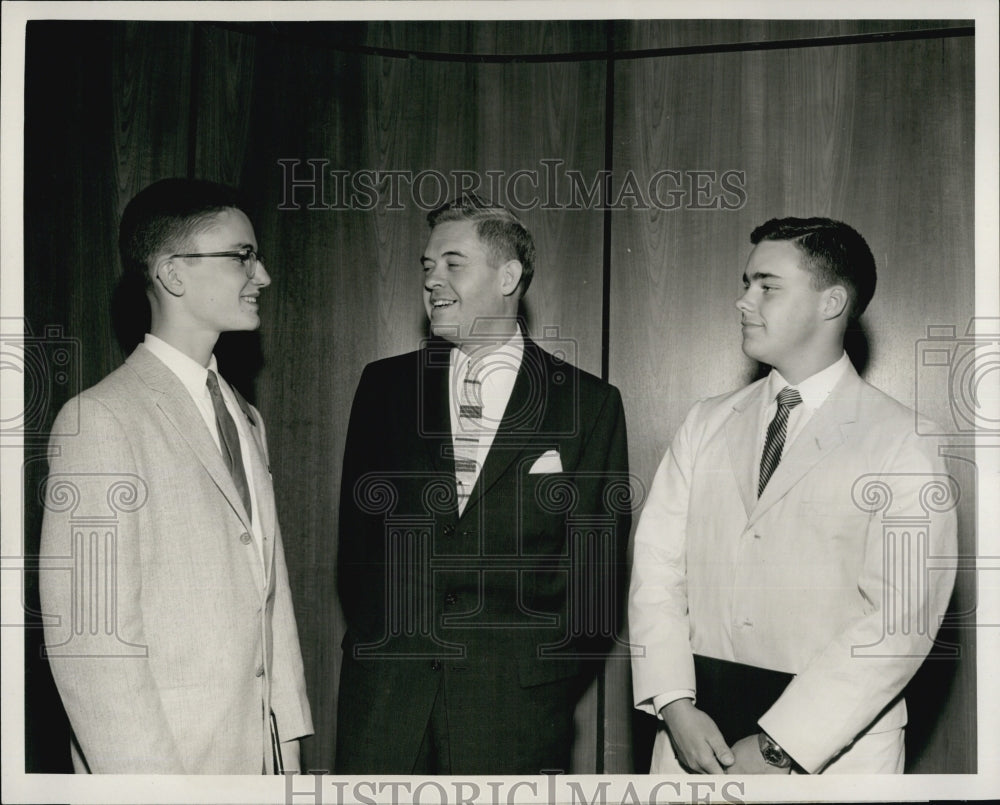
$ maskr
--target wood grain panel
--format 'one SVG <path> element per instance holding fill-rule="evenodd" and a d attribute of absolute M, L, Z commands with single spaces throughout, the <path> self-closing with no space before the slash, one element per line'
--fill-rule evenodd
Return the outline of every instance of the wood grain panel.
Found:
<path fill-rule="evenodd" d="M 476 109 L 479 137 L 477 167 L 481 174 L 500 170 L 507 179 L 499 201 L 513 208 L 534 236 L 537 248 L 536 273 L 523 304 L 533 336 L 568 350 L 577 365 L 599 376 L 601 368 L 601 303 L 603 214 L 596 205 L 574 209 L 559 209 L 570 198 L 565 171 L 577 170 L 589 184 L 598 179 L 603 166 L 605 69 L 603 63 L 586 62 L 575 64 L 481 66 L 476 74 Z M 537 191 L 528 177 L 510 182 L 518 170 L 537 175 Z M 550 163 L 554 176 L 550 184 L 545 159 L 561 163 Z"/>
<path fill-rule="evenodd" d="M 113 146 L 119 195 L 118 216 L 132 197 L 141 189 L 159 179 L 187 175 L 191 94 L 192 24 L 167 22 L 147 23 L 115 23 L 112 47 Z"/>
<path fill-rule="evenodd" d="M 659 169 L 745 172 L 746 203 L 738 210 L 623 211 L 615 214 L 612 236 L 614 282 L 611 303 L 611 379 L 622 387 L 629 417 L 633 467 L 648 481 L 685 413 L 695 399 L 741 386 L 754 375 L 755 367 L 740 354 L 735 302 L 751 229 L 769 217 L 827 215 L 853 223 L 869 240 L 881 271 L 880 288 L 864 322 L 868 342 L 865 377 L 905 403 L 914 404 L 914 349 L 927 324 L 968 320 L 973 299 L 971 143 L 971 40 L 951 39 L 778 51 L 670 57 L 621 64 L 616 90 L 616 179 L 629 169 L 646 178 Z M 966 750 L 965 759 L 926 752 L 914 761 L 913 770 L 967 771 L 970 754 L 967 726 L 975 710 L 971 663 L 964 662 L 961 680 L 932 728 L 931 746 L 951 743 Z M 971 546 L 970 517 L 964 514 L 963 546 Z M 972 656 L 971 634 L 963 634 L 964 657 Z M 957 598 L 969 595 L 965 579 Z M 938 707 L 926 698 L 913 704 Z"/>
<path fill-rule="evenodd" d="M 240 185 L 242 168 L 246 153 L 252 102 L 255 37 L 209 25 L 196 25 L 194 35 L 197 72 L 194 171 L 195 176 L 236 187 Z"/>
<path fill-rule="evenodd" d="M 711 20 L 620 20 L 615 23 L 615 48 L 620 51 L 660 48 L 709 46 L 716 45 L 771 43 L 786 40 L 917 31 L 963 27 L 973 24 L 968 20 L 766 20 L 715 19 Z"/>
<path fill-rule="evenodd" d="M 385 47 L 429 53 L 478 56 L 572 53 L 603 51 L 606 47 L 606 22 L 597 20 L 574 21 L 570 20 L 504 20 L 475 22 L 465 21 L 436 21 L 432 22 L 392 21 L 368 23 L 361 39 L 363 44 L 374 47 Z"/>

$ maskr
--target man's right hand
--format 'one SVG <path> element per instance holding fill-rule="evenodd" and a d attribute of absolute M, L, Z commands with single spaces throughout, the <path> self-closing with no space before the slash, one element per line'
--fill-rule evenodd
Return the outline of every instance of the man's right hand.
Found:
<path fill-rule="evenodd" d="M 684 768 L 693 773 L 721 774 L 725 773 L 725 767 L 734 763 L 735 757 L 716 725 L 710 716 L 695 707 L 691 699 L 681 698 L 667 704 L 660 711 L 666 725 L 669 737 L 678 760 Z"/>

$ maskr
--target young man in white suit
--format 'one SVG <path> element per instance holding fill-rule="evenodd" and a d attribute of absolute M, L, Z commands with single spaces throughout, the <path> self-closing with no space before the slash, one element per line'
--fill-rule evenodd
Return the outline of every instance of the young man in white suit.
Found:
<path fill-rule="evenodd" d="M 142 273 L 151 307 L 151 330 L 123 366 L 65 406 L 60 418 L 80 417 L 78 434 L 53 436 L 42 540 L 41 602 L 46 619 L 46 651 L 73 731 L 72 756 L 77 773 L 261 774 L 299 769 L 299 739 L 313 731 L 260 413 L 219 377 L 213 350 L 220 332 L 257 329 L 259 293 L 271 281 L 258 254 L 254 230 L 232 190 L 207 182 L 171 179 L 151 184 L 128 204 L 121 223 L 120 242 L 125 270 Z M 52 434 L 73 433 L 57 421 Z"/>
<path fill-rule="evenodd" d="M 955 484 L 946 474 L 935 443 L 918 436 L 914 413 L 860 379 L 843 350 L 845 330 L 861 315 L 875 290 L 875 262 L 865 240 L 848 225 L 823 218 L 771 220 L 754 231 L 739 308 L 745 354 L 772 367 L 768 377 L 735 392 L 694 404 L 658 469 L 637 529 L 629 607 L 630 641 L 645 650 L 633 659 L 634 705 L 663 719 L 654 748 L 652 772 L 740 773 L 903 772 L 906 708 L 900 694 L 931 647 L 951 593 L 954 573 L 923 571 L 921 555 L 956 555 Z M 743 710 L 749 715 L 726 736 L 720 724 Z M 884 527 L 891 517 L 906 521 L 906 534 Z"/>

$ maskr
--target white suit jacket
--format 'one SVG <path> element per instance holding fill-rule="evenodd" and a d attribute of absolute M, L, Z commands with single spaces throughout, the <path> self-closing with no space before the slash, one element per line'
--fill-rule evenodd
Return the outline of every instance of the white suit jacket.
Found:
<path fill-rule="evenodd" d="M 282 741 L 312 733 L 301 655 L 267 459 L 264 426 L 258 411 L 242 401 L 254 438 L 249 451 L 258 509 L 254 514 L 263 542 L 263 561 L 237 490 L 201 415 L 180 380 L 141 344 L 122 367 L 66 405 L 53 428 L 54 435 L 73 431 L 73 418 L 79 416 L 79 433 L 52 436 L 42 540 L 41 601 L 46 623 L 46 652 L 74 734 L 74 764 L 77 772 L 259 774 L 272 768 L 267 716 L 273 709 Z"/>
<path fill-rule="evenodd" d="M 653 713 L 652 697 L 681 689 L 696 690 L 692 653 L 796 674 L 795 678 L 758 723 L 808 772 L 819 771 L 864 732 L 898 729 L 906 723 L 905 705 L 899 695 L 930 649 L 953 588 L 954 570 L 927 570 L 927 556 L 955 556 L 957 488 L 946 473 L 934 442 L 917 436 L 915 413 L 860 379 L 852 366 L 786 451 L 759 500 L 756 493 L 760 421 L 768 401 L 766 379 L 726 395 L 698 402 L 690 411 L 656 473 L 637 529 L 629 608 L 630 641 L 641 650 L 632 662 L 635 706 Z"/>

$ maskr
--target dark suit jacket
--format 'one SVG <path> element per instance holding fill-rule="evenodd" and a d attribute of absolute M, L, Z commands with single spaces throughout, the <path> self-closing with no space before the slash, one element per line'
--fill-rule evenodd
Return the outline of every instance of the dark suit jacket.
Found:
<path fill-rule="evenodd" d="M 537 706 L 524 691 L 561 680 L 551 723 L 571 718 L 576 701 L 610 644 L 618 625 L 624 555 L 630 524 L 625 420 L 620 395 L 614 387 L 554 357 L 526 337 L 523 362 L 501 425 L 462 516 L 457 512 L 448 389 L 450 344 L 434 339 L 422 350 L 369 364 L 361 378 L 353 406 L 344 459 L 339 538 L 339 593 L 348 624 L 338 717 L 338 771 L 408 772 L 418 749 L 442 677 L 450 710 L 468 701 L 475 711 L 449 722 L 453 762 L 468 772 L 539 770 L 514 768 L 516 750 L 500 730 L 485 738 L 476 725 L 498 711 L 522 721 L 544 740 L 547 727 L 537 713 L 517 710 Z M 550 451 L 557 451 L 562 472 L 531 472 L 536 460 Z"/>

